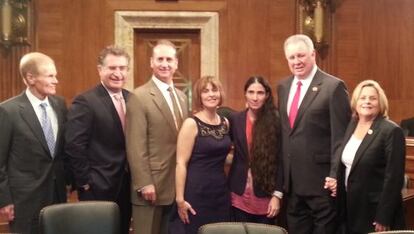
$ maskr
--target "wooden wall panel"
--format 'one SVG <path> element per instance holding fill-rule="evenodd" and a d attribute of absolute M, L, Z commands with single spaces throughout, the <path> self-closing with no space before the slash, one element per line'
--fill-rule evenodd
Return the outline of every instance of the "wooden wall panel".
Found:
<path fill-rule="evenodd" d="M 0 48 L 0 92 L 0 102 L 18 94 L 26 87 L 23 82 L 24 81 L 20 78 L 19 69 L 19 61 L 21 56 L 26 53 L 30 51 L 30 46 L 21 46 L 19 47 L 15 47 L 8 50 L 3 50 L 3 48 Z"/>
<path fill-rule="evenodd" d="M 259 74 L 268 78 L 274 88 L 279 79 L 289 74 L 282 47 L 284 39 L 295 32 L 296 1 L 272 0 L 184 0 L 169 2 L 150 0 L 36 0 L 36 33 L 37 43 L 34 49 L 47 53 L 56 60 L 60 84 L 57 92 L 66 97 L 69 102 L 76 95 L 99 82 L 96 69 L 96 58 L 99 51 L 106 45 L 114 42 L 114 10 L 214 11 L 219 13 L 220 23 L 219 37 L 220 43 L 220 77 L 223 82 L 227 97 L 225 104 L 239 109 L 244 107 L 242 85 L 249 75 Z M 330 46 L 329 54 L 321 64 L 329 72 L 345 80 L 351 92 L 359 81 L 369 78 L 378 80 L 384 87 L 390 100 L 391 118 L 397 122 L 414 114 L 414 81 L 411 77 L 414 72 L 412 55 L 414 51 L 414 0 L 346 0 L 341 2 L 334 14 L 333 42 Z M 8 57 L 0 56 L 1 76 L 0 101 L 21 92 L 23 87 L 15 68 L 12 72 L 11 67 L 16 67 L 18 58 L 25 52 Z"/>
<path fill-rule="evenodd" d="M 98 79 L 96 71 L 96 57 L 100 49 L 114 41 L 114 10 L 133 10 L 214 11 L 219 13 L 220 21 L 219 39 L 220 51 L 220 76 L 227 94 L 227 100 L 225 104 L 239 109 L 244 107 L 242 85 L 249 75 L 259 74 L 268 78 L 272 84 L 276 84 L 277 80 L 288 73 L 281 46 L 285 38 L 295 31 L 295 20 L 292 14 L 295 10 L 295 1 L 253 0 L 181 0 L 177 2 L 159 2 L 151 0 L 100 0 L 62 0 L 58 2 L 51 0 L 38 0 L 40 4 L 38 13 L 39 21 L 39 48 L 52 56 L 57 60 L 60 83 L 58 92 L 67 98 L 68 102 L 76 95 L 98 83 Z M 51 35 L 47 33 L 53 31 Z"/>
<path fill-rule="evenodd" d="M 412 77 L 414 70 L 412 54 L 414 53 L 414 1 L 408 0 L 348 0 L 343 2 L 336 11 L 335 32 L 335 57 L 336 61 L 334 73 L 346 81 L 351 92 L 356 84 L 365 79 L 373 79 L 378 81 L 384 88 L 390 102 L 390 118 L 399 123 L 401 119 L 414 116 L 414 92 L 411 91 L 414 87 L 414 81 Z"/>

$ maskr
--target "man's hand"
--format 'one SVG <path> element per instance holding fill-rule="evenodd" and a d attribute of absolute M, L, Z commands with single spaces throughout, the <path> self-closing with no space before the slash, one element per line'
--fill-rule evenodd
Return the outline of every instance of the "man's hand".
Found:
<path fill-rule="evenodd" d="M 332 197 L 336 197 L 337 189 L 337 180 L 335 178 L 327 177 L 325 179 L 324 189 L 328 189 L 332 192 L 331 195 Z"/>
<path fill-rule="evenodd" d="M 373 224 L 375 227 L 375 231 L 377 232 L 381 232 L 390 230 L 390 227 L 383 225 L 377 222 L 373 222 Z"/>
<path fill-rule="evenodd" d="M 145 186 L 140 190 L 141 195 L 143 199 L 148 201 L 153 204 L 155 203 L 156 199 L 156 195 L 155 186 L 152 184 Z"/>
<path fill-rule="evenodd" d="M 269 202 L 268 207 L 267 214 L 267 218 L 273 218 L 279 213 L 280 209 L 280 199 L 278 197 L 274 196 L 273 195 Z"/>
<path fill-rule="evenodd" d="M 1 208 L 0 209 L 0 215 L 5 217 L 8 221 L 13 221 L 15 216 L 14 215 L 14 205 L 12 204 L 10 204 L 5 206 Z"/>

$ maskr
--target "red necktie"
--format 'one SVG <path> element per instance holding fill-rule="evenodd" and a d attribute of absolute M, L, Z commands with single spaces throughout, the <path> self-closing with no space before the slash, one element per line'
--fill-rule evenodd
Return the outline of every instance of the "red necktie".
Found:
<path fill-rule="evenodd" d="M 297 115 L 298 111 L 298 109 L 300 97 L 302 83 L 299 80 L 297 83 L 297 87 L 292 103 L 291 102 L 291 107 L 289 113 L 289 120 L 291 128 L 293 128 L 295 119 Z"/>

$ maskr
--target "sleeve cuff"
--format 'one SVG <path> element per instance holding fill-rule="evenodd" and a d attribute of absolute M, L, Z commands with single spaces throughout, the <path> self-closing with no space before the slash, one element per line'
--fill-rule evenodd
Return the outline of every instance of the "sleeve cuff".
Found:
<path fill-rule="evenodd" d="M 272 194 L 272 196 L 276 197 L 280 199 L 284 198 L 283 197 L 283 193 L 279 191 L 274 191 Z"/>

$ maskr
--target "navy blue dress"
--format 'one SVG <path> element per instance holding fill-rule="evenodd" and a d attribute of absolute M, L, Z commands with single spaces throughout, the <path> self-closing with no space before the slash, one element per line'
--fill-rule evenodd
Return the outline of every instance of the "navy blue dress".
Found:
<path fill-rule="evenodd" d="M 190 224 L 185 224 L 180 220 L 176 209 L 174 209 L 173 219 L 169 229 L 171 233 L 197 234 L 198 228 L 204 224 L 230 221 L 230 205 L 231 207 L 230 195 L 224 170 L 224 165 L 226 157 L 230 150 L 231 142 L 229 135 L 229 129 L 225 122 L 225 119 L 221 117 L 221 123 L 218 125 L 211 125 L 203 122 L 195 116 L 193 118 L 197 124 L 198 130 L 191 157 L 188 163 L 186 181 L 184 193 L 184 198 L 192 207 L 196 211 L 196 215 L 189 214 Z"/>

